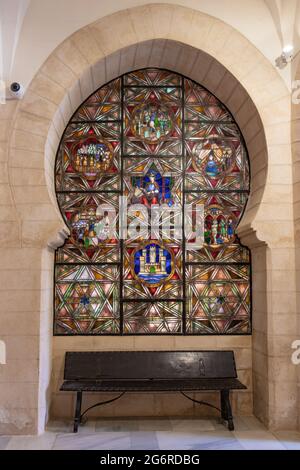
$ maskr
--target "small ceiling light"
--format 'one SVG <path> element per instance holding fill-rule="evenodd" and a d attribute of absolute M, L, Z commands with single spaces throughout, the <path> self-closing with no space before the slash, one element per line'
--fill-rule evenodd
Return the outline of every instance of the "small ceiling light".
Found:
<path fill-rule="evenodd" d="M 282 69 L 292 60 L 293 56 L 293 51 L 294 49 L 292 45 L 288 44 L 289 45 L 284 46 L 282 53 L 279 57 L 275 59 L 276 68 L 277 67 L 280 69 Z"/>
<path fill-rule="evenodd" d="M 294 49 L 292 45 L 289 44 L 287 45 L 283 48 L 283 53 L 286 54 L 292 53 L 293 49 Z"/>

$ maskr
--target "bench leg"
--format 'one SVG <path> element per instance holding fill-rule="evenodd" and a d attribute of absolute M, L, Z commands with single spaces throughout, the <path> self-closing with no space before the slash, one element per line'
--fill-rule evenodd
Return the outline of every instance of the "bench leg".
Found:
<path fill-rule="evenodd" d="M 230 401 L 229 390 L 221 390 L 221 413 L 222 419 L 228 421 L 228 428 L 231 432 L 232 431 L 234 430 L 234 426 L 232 412 L 231 405 Z"/>
<path fill-rule="evenodd" d="M 220 395 L 221 409 L 221 415 L 223 421 L 224 419 L 224 422 L 227 418 L 225 404 L 224 395 L 223 391 L 220 391 Z"/>
<path fill-rule="evenodd" d="M 80 422 L 81 412 L 82 396 L 82 392 L 80 391 L 77 392 L 76 404 L 74 422 L 74 426 L 73 431 L 75 434 L 78 430 L 78 427 Z"/>

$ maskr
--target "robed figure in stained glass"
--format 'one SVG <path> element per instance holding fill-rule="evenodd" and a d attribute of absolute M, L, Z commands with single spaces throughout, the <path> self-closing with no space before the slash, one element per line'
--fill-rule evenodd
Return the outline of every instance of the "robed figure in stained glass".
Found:
<path fill-rule="evenodd" d="M 155 172 L 150 172 L 149 175 L 149 182 L 147 182 L 144 188 L 140 188 L 142 193 L 140 200 L 141 203 L 143 204 L 147 207 L 151 207 L 151 205 L 155 204 L 159 204 L 159 195 L 160 191 L 158 183 L 155 180 L 155 176 L 156 176 Z"/>

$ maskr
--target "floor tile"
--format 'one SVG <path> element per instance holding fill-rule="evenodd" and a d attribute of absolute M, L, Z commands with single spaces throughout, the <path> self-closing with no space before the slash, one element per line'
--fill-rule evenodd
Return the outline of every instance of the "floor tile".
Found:
<path fill-rule="evenodd" d="M 129 433 L 119 432 L 96 432 L 92 434 L 58 434 L 53 447 L 54 450 L 129 450 L 131 447 L 131 442 Z"/>
<path fill-rule="evenodd" d="M 0 436 L 0 450 L 4 450 L 9 442 L 11 438 L 11 436 Z"/>
<path fill-rule="evenodd" d="M 274 436 L 279 440 L 280 440 L 282 444 L 286 449 L 291 450 L 300 450 L 300 432 L 292 431 L 275 431 L 277 432 L 273 432 Z"/>
<path fill-rule="evenodd" d="M 234 419 L 234 425 L 235 431 L 252 431 L 250 430 L 257 431 L 255 430 L 268 431 L 265 427 L 256 417 L 252 416 L 235 416 Z M 214 429 L 218 431 L 221 431 L 225 429 L 228 429 L 226 421 L 223 421 L 220 417 L 210 421 L 214 424 Z"/>
<path fill-rule="evenodd" d="M 233 431 L 233 433 L 244 449 L 249 450 L 286 450 L 282 443 L 273 436 L 270 432 L 266 431 L 262 431 L 258 430 L 259 431 Z"/>
<path fill-rule="evenodd" d="M 212 421 L 213 420 L 200 419 L 196 419 L 190 418 L 192 419 L 170 419 L 171 423 L 172 431 L 177 432 L 199 432 L 214 431 L 215 427 Z"/>
<path fill-rule="evenodd" d="M 165 450 L 184 450 L 203 449 L 207 448 L 212 449 L 241 448 L 240 444 L 233 435 L 227 433 L 215 432 L 165 432 L 157 432 L 157 437 L 160 449 Z"/>
<path fill-rule="evenodd" d="M 131 449 L 136 450 L 158 450 L 159 448 L 157 437 L 155 432 L 148 432 L 140 431 L 138 432 L 131 432 L 130 435 L 131 445 Z"/>
<path fill-rule="evenodd" d="M 45 432 L 44 434 L 37 436 L 12 436 L 5 448 L 5 450 L 51 450 L 54 444 L 56 437 L 56 433 L 49 432 Z"/>
<path fill-rule="evenodd" d="M 167 418 L 146 417 L 91 419 L 81 426 L 77 434 L 72 433 L 73 421 L 60 421 L 52 420 L 47 427 L 47 431 L 43 435 L 37 436 L 0 436 L 0 450 L 7 449 L 15 450 L 60 449 L 73 450 L 77 449 L 114 450 L 127 450 L 131 449 L 152 450 L 160 449 L 165 450 L 234 450 L 255 449 L 260 450 L 264 449 L 277 450 L 295 449 L 300 450 L 300 432 L 278 431 L 273 433 L 267 430 L 262 423 L 253 416 L 239 416 L 234 418 L 235 431 L 231 432 L 224 426 L 221 420 L 216 418 L 204 419 L 187 417 L 183 419 L 177 418 Z"/>
<path fill-rule="evenodd" d="M 191 447 L 191 450 L 244 450 L 244 449 L 240 443 L 236 440 L 225 440 L 222 439 L 214 441 L 205 443 L 201 443 L 197 444 L 196 445 Z"/>

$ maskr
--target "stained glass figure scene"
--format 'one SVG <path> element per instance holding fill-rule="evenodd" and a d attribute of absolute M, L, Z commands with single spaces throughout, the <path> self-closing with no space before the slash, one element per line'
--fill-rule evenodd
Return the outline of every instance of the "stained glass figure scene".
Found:
<path fill-rule="evenodd" d="M 57 153 L 55 172 L 56 189 L 58 203 L 69 230 L 69 236 L 55 254 L 55 304 L 54 335 L 195 334 L 247 334 L 251 332 L 250 255 L 248 248 L 240 244 L 236 231 L 247 202 L 249 191 L 249 167 L 247 153 L 242 136 L 231 114 L 218 99 L 203 87 L 184 77 L 169 71 L 151 68 L 140 70 L 124 75 L 99 89 L 84 102 L 70 120 Z M 189 243 L 184 224 L 187 219 L 186 207 L 203 207 L 203 242 L 200 246 Z M 189 219 L 194 220 L 193 209 Z"/>

